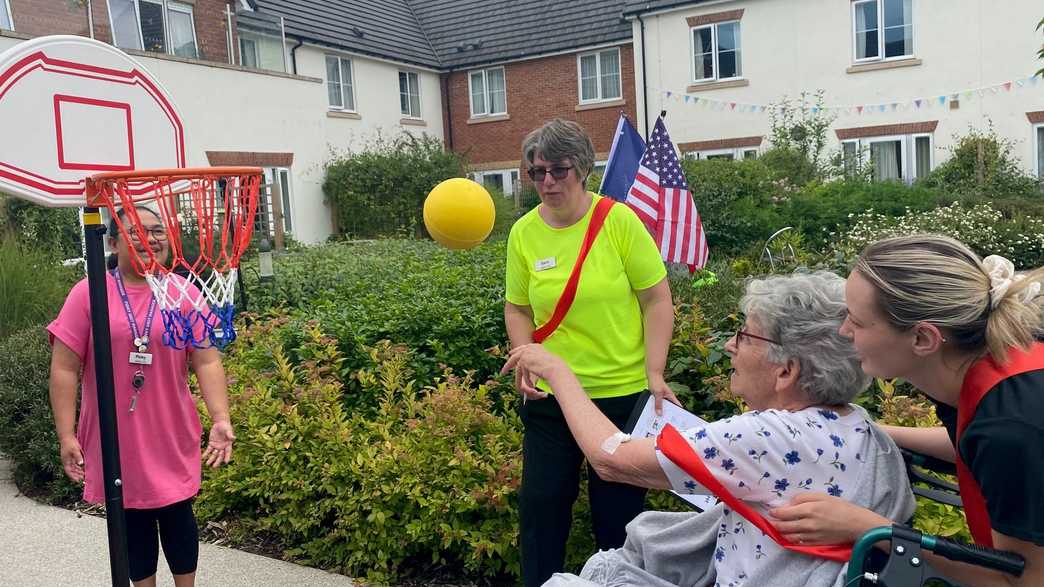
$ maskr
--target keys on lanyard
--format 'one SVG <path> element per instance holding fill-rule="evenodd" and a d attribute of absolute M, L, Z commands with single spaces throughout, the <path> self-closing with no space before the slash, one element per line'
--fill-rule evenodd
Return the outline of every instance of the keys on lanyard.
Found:
<path fill-rule="evenodd" d="M 132 336 L 134 349 L 129 353 L 129 363 L 138 366 L 132 378 L 131 384 L 134 390 L 129 409 L 131 413 L 135 411 L 138 399 L 145 383 L 145 376 L 142 366 L 152 365 L 152 353 L 148 353 L 149 337 L 156 307 L 156 298 L 151 295 L 143 331 L 139 333 L 137 321 L 132 308 L 119 269 L 114 269 L 112 273 L 124 308 L 128 324 Z"/>

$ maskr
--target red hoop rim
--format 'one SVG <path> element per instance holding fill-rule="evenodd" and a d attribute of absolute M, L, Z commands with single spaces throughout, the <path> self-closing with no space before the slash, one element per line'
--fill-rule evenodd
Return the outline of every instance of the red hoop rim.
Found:
<path fill-rule="evenodd" d="M 185 180 L 223 177 L 246 176 L 260 176 L 264 173 L 262 167 L 246 166 L 215 166 L 213 167 L 179 168 L 162 168 L 106 172 L 96 174 L 86 178 L 85 186 L 86 204 L 90 207 L 101 207 L 106 204 L 99 200 L 101 190 L 100 186 L 117 181 L 152 181 Z M 154 196 L 150 195 L 137 199 L 137 201 L 150 201 Z"/>

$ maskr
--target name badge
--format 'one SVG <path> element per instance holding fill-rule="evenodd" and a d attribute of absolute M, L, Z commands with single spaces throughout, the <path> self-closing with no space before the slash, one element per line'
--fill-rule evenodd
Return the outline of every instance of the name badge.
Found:
<path fill-rule="evenodd" d="M 556 261 L 554 257 L 543 259 L 535 261 L 535 270 L 539 272 L 556 267 Z"/>
<path fill-rule="evenodd" d="M 130 352 L 129 361 L 131 364 L 142 365 L 151 365 L 153 357 L 151 353 Z"/>

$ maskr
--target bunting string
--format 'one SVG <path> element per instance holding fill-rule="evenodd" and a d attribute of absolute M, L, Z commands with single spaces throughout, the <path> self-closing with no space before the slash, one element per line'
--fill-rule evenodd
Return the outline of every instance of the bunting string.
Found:
<path fill-rule="evenodd" d="M 946 107 L 952 102 L 967 101 L 1028 89 L 1044 89 L 1044 79 L 1035 75 L 986 86 L 942 93 L 909 99 L 872 103 L 849 105 L 826 105 L 792 104 L 796 109 L 814 114 L 819 112 L 832 113 L 842 116 L 859 116 L 895 112 L 916 111 L 933 108 Z M 668 90 L 658 90 L 665 99 L 712 110 L 757 114 L 771 113 L 773 109 L 782 110 L 781 104 L 763 104 L 708 98 L 702 96 Z"/>

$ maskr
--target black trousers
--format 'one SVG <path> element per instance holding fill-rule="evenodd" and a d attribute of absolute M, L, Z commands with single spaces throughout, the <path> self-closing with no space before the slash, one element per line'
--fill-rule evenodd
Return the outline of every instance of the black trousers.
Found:
<path fill-rule="evenodd" d="M 173 575 L 181 575 L 196 572 L 199 550 L 199 533 L 190 498 L 186 500 L 157 509 L 125 509 L 127 533 L 129 568 L 129 576 L 132 581 L 141 581 L 156 574 L 160 541 L 170 570 Z"/>
<path fill-rule="evenodd" d="M 584 457 L 570 432 L 560 407 L 553 395 L 545 399 L 527 402 L 518 409 L 524 426 L 523 451 L 523 477 L 519 496 L 521 557 L 523 581 L 527 587 L 542 585 L 552 574 L 563 570 L 566 544 L 572 520 L 572 507 L 579 493 L 580 467 Z M 625 525 L 643 510 L 646 490 L 630 485 L 606 482 L 588 465 L 588 484 L 592 521 L 597 548 L 603 550 L 622 546 L 626 536 Z M 599 409 L 620 428 L 624 427 L 640 395 L 636 393 L 628 396 L 593 400 Z"/>

